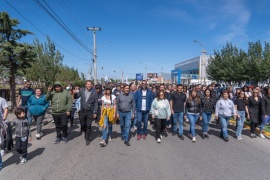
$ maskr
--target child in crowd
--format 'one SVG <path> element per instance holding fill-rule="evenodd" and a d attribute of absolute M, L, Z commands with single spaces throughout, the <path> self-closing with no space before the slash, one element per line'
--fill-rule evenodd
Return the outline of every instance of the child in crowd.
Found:
<path fill-rule="evenodd" d="M 29 137 L 29 141 L 31 141 L 31 139 L 30 126 L 26 117 L 25 118 L 25 113 L 24 109 L 20 108 L 17 108 L 15 111 L 15 115 L 18 117 L 12 121 L 11 124 L 12 127 L 15 126 L 15 132 L 16 138 L 15 136 L 16 142 L 16 150 L 20 155 L 20 164 L 25 164 L 26 162 L 27 153 L 28 139 L 28 135 Z"/>

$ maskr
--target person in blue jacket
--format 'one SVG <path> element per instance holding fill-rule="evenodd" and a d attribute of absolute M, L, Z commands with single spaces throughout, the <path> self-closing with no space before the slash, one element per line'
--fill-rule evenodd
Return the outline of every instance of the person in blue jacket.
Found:
<path fill-rule="evenodd" d="M 148 116 L 151 106 L 153 99 L 152 91 L 151 90 L 147 88 L 147 83 L 144 79 L 141 84 L 141 88 L 140 89 L 136 91 L 134 98 L 135 102 L 138 123 L 137 136 L 137 140 L 140 140 L 141 138 L 146 139 L 147 134 Z M 142 129 L 142 121 L 144 125 Z"/>
<path fill-rule="evenodd" d="M 35 94 L 30 97 L 27 104 L 31 115 L 36 122 L 37 128 L 36 127 L 37 131 L 36 138 L 39 139 L 40 139 L 42 135 L 41 130 L 42 126 L 42 122 L 44 118 L 45 114 L 46 111 L 49 106 L 49 101 L 46 100 L 46 97 L 42 92 L 41 88 L 37 88 L 35 91 Z"/>

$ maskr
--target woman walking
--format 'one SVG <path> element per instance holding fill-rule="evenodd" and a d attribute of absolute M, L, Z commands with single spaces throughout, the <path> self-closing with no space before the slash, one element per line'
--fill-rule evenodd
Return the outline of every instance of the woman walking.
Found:
<path fill-rule="evenodd" d="M 171 111 L 169 101 L 165 98 L 165 94 L 164 91 L 159 91 L 157 96 L 158 97 L 154 99 L 151 106 L 151 110 L 150 111 L 155 122 L 156 126 L 156 135 L 157 143 L 161 143 L 162 136 L 162 132 L 165 130 L 166 126 L 166 120 L 170 120 L 171 115 Z"/>
<path fill-rule="evenodd" d="M 247 102 L 245 98 L 245 92 L 241 90 L 234 102 L 237 116 L 237 121 L 236 134 L 237 140 L 242 140 L 242 136 L 241 136 L 244 124 L 245 118 L 246 113 L 247 113 L 247 117 L 249 120 L 249 114 L 247 106 Z"/>
<path fill-rule="evenodd" d="M 252 94 L 254 94 L 248 98 L 248 108 L 250 119 L 250 129 L 251 133 L 250 137 L 252 138 L 256 138 L 255 131 L 261 118 L 260 115 L 260 105 L 261 99 L 259 95 L 260 92 L 258 90 L 254 89 Z"/>
<path fill-rule="evenodd" d="M 202 131 L 203 133 L 202 138 L 205 139 L 205 138 L 209 138 L 208 132 L 209 124 L 210 121 L 213 113 L 214 113 L 215 109 L 215 101 L 211 94 L 211 93 L 210 89 L 206 89 L 204 93 L 204 97 L 201 99 L 202 103 L 202 116 L 203 122 Z"/>
<path fill-rule="evenodd" d="M 49 106 L 49 102 L 46 99 L 46 97 L 42 92 L 41 88 L 37 88 L 35 91 L 35 95 L 33 95 L 29 98 L 28 103 L 29 110 L 33 118 L 36 122 L 37 129 L 36 138 L 39 139 L 40 139 L 42 135 L 41 131 L 42 127 L 42 122 L 44 118 L 46 110 Z"/>
<path fill-rule="evenodd" d="M 99 122 L 99 124 L 102 128 L 102 140 L 100 143 L 101 146 L 106 146 L 106 141 L 108 138 L 108 142 L 112 141 L 111 140 L 112 130 L 112 124 L 113 124 L 112 120 L 114 120 L 116 116 L 116 96 L 114 95 L 112 95 L 112 91 L 111 87 L 107 86 L 105 89 L 105 91 L 104 95 L 101 99 L 102 101 L 101 114 L 101 118 Z"/>
<path fill-rule="evenodd" d="M 227 142 L 229 141 L 227 128 L 229 121 L 232 116 L 234 116 L 235 121 L 236 119 L 236 109 L 235 109 L 233 101 L 228 98 L 228 93 L 225 89 L 222 94 L 222 97 L 217 101 L 215 111 L 215 118 L 216 120 L 220 120 L 222 126 L 221 129 L 220 137 L 224 137 L 222 138 Z"/>
<path fill-rule="evenodd" d="M 200 117 L 200 120 L 202 120 L 202 109 L 200 97 L 198 96 L 196 91 L 194 90 L 192 90 L 190 96 L 186 102 L 186 113 L 185 113 L 188 119 L 189 119 L 190 125 L 189 137 L 191 138 L 193 142 L 196 142 L 195 125 L 199 117 Z"/>
<path fill-rule="evenodd" d="M 270 88 L 268 87 L 266 87 L 264 91 L 265 92 L 265 96 L 262 97 L 261 102 L 262 119 L 262 121 L 260 127 L 260 134 L 258 135 L 262 138 L 266 138 L 265 137 L 262 133 L 263 130 L 265 125 L 269 122 L 270 118 Z"/>

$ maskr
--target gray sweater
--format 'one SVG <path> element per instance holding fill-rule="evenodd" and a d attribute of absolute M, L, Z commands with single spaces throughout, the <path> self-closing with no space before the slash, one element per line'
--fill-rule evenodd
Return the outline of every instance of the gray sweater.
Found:
<path fill-rule="evenodd" d="M 121 94 L 118 95 L 116 100 L 117 106 L 117 110 L 123 112 L 133 111 L 132 112 L 133 116 L 134 115 L 135 109 L 135 102 L 132 94 L 130 93 L 127 95 L 121 93 Z"/>
<path fill-rule="evenodd" d="M 150 112 L 156 117 L 154 118 L 162 119 L 166 119 L 171 116 L 171 111 L 169 101 L 167 99 L 161 100 L 157 100 L 157 98 L 155 98 L 152 103 Z"/>
<path fill-rule="evenodd" d="M 19 119 L 18 118 L 14 119 L 11 123 L 11 127 L 15 126 L 15 133 L 16 137 L 24 137 L 30 135 L 31 137 L 30 131 L 30 127 L 27 119 Z"/>

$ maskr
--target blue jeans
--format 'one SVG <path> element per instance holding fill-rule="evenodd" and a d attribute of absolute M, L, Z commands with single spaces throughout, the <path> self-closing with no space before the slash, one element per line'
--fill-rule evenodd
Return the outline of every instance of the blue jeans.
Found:
<path fill-rule="evenodd" d="M 178 113 L 174 113 L 173 116 L 173 132 L 177 133 L 176 132 L 177 128 L 177 123 L 179 123 L 179 132 L 178 130 L 179 135 L 183 135 L 183 117 L 184 113 L 182 112 Z"/>
<path fill-rule="evenodd" d="M 0 171 L 2 168 L 2 157 L 0 153 Z"/>
<path fill-rule="evenodd" d="M 134 117 L 133 124 L 133 128 L 134 126 L 137 127 L 137 114 L 136 112 Z"/>
<path fill-rule="evenodd" d="M 31 125 L 32 121 L 32 117 L 27 105 L 25 106 L 21 106 L 21 108 L 23 108 L 25 112 L 26 116 L 28 120 L 29 126 Z"/>
<path fill-rule="evenodd" d="M 191 114 L 187 113 L 187 117 L 189 120 L 190 124 L 190 128 L 189 133 L 193 136 L 191 137 L 195 137 L 196 136 L 195 131 L 195 125 L 198 119 L 199 115 L 197 114 Z"/>
<path fill-rule="evenodd" d="M 270 115 L 266 115 L 267 117 L 266 118 L 263 116 L 266 116 L 262 114 L 262 121 L 260 125 L 260 132 L 261 134 L 263 130 L 265 125 L 270 121 Z"/>
<path fill-rule="evenodd" d="M 228 133 L 227 129 L 229 121 L 231 117 L 228 117 L 218 116 L 221 124 L 221 130 L 220 137 L 227 138 L 228 138 Z"/>
<path fill-rule="evenodd" d="M 237 118 L 237 124 L 236 135 L 237 137 L 241 137 L 242 132 L 244 124 L 245 118 L 245 111 L 238 111 L 238 116 L 239 114 L 240 118 L 241 119 Z"/>
<path fill-rule="evenodd" d="M 212 116 L 212 112 L 203 112 L 202 115 L 203 122 L 202 131 L 203 133 L 207 133 L 208 132 L 209 124 L 210 121 Z"/>
<path fill-rule="evenodd" d="M 109 121 L 107 116 L 105 116 L 104 121 L 104 126 L 106 126 L 106 128 L 103 128 L 102 133 L 102 138 L 103 140 L 107 140 L 107 135 L 111 137 L 112 133 L 112 125 Z"/>
<path fill-rule="evenodd" d="M 148 111 L 137 111 L 138 124 L 138 128 L 137 133 L 139 135 L 147 135 L 148 118 L 148 113 L 149 115 Z M 142 126 L 142 121 L 144 125 L 143 124 L 143 129 Z"/>
<path fill-rule="evenodd" d="M 131 112 L 128 112 L 124 113 L 120 111 L 119 110 L 120 122 L 121 130 L 121 134 L 124 139 L 125 142 L 128 142 L 129 138 L 129 134 L 131 126 Z"/>

